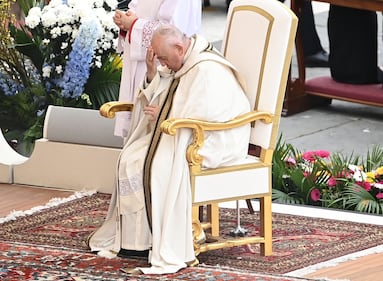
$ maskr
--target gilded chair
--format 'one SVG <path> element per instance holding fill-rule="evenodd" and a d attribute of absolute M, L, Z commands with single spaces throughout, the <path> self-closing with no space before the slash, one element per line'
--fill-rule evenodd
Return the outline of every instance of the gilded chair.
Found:
<path fill-rule="evenodd" d="M 194 139 L 185 153 L 190 166 L 190 178 L 192 189 L 194 243 L 196 256 L 202 252 L 226 247 L 230 247 L 253 243 L 261 243 L 261 255 L 272 255 L 272 231 L 271 188 L 272 158 L 276 142 L 284 97 L 291 59 L 297 25 L 297 17 L 283 4 L 276 0 L 233 0 L 229 7 L 222 47 L 222 53 L 241 73 L 247 84 L 247 94 L 253 110 L 226 123 L 210 123 L 202 120 L 180 119 L 167 119 L 161 125 L 161 129 L 165 134 L 176 135 L 179 128 L 190 128 L 193 132 Z M 198 149 L 204 144 L 204 131 L 223 130 L 243 125 L 247 123 L 252 123 L 252 129 L 249 145 L 257 147 L 260 152 L 258 157 L 250 154 L 243 162 L 234 166 L 228 166 L 211 169 L 205 169 L 201 167 L 202 160 L 198 153 Z M 247 200 L 257 198 L 260 202 L 260 232 L 256 236 L 234 237 L 227 239 L 220 238 L 219 223 L 219 203 L 230 201 Z M 102 106 L 100 110 L 101 114 L 108 117 L 114 116 L 115 111 L 132 109 L 132 105 L 112 102 Z M 200 212 L 200 206 L 208 206 L 208 217 L 206 221 L 201 221 Z M 213 237 L 205 242 L 201 238 L 202 228 Z"/>

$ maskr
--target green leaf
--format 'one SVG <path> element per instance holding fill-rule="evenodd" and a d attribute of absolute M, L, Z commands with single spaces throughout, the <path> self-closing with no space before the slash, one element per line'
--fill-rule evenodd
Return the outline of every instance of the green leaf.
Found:
<path fill-rule="evenodd" d="M 371 171 L 381 166 L 383 162 L 383 148 L 379 146 L 375 146 L 371 149 L 373 150 L 368 150 L 367 154 L 367 158 L 365 164 L 364 162 L 364 166 L 367 171 Z"/>
<path fill-rule="evenodd" d="M 11 26 L 10 31 L 12 36 L 15 40 L 15 45 L 10 47 L 15 48 L 21 53 L 29 58 L 33 63 L 38 70 L 41 71 L 44 60 L 44 57 L 40 49 L 41 41 L 38 37 L 31 38 L 28 34 L 26 27 L 21 30 Z"/>
<path fill-rule="evenodd" d="M 352 184 L 346 188 L 343 194 L 347 200 L 345 205 L 353 210 L 361 212 L 379 214 L 383 214 L 383 203 L 362 187 L 356 184 Z"/>
<path fill-rule="evenodd" d="M 117 67 L 116 62 L 119 58 L 115 56 L 112 56 L 105 60 L 102 65 L 102 68 L 97 68 L 92 70 L 89 78 L 85 86 L 85 93 L 89 95 L 90 100 L 94 109 L 99 109 L 102 104 L 109 101 L 113 101 L 118 100 L 120 83 L 122 70 L 120 67 Z"/>
<path fill-rule="evenodd" d="M 298 194 L 293 193 L 289 193 L 289 194 L 279 190 L 275 189 L 273 189 L 272 192 L 272 196 L 273 202 L 285 204 L 304 204 L 303 200 L 300 198 L 295 196 Z"/>

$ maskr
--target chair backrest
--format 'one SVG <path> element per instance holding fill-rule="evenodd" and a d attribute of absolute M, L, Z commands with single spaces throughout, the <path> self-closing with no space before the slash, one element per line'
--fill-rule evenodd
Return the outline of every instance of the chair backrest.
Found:
<path fill-rule="evenodd" d="M 260 121 L 255 122 L 251 134 L 250 143 L 266 149 L 274 149 L 279 127 L 279 123 L 291 60 L 298 20 L 294 13 L 287 6 L 276 0 L 233 0 L 229 7 L 222 47 L 222 53 L 241 73 L 247 85 L 247 95 L 254 110 L 270 112 L 276 116 L 272 124 L 265 124 Z"/>

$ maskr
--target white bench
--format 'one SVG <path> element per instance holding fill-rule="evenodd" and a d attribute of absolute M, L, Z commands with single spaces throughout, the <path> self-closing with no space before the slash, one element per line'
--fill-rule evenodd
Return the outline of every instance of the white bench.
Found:
<path fill-rule="evenodd" d="M 33 152 L 28 160 L 21 164 L 13 166 L 13 183 L 79 191 L 86 190 L 95 190 L 101 192 L 111 193 L 115 187 L 116 166 L 123 143 L 123 139 L 113 135 L 114 120 L 101 117 L 98 110 L 53 106 L 49 106 L 44 123 L 43 138 L 36 140 Z"/>

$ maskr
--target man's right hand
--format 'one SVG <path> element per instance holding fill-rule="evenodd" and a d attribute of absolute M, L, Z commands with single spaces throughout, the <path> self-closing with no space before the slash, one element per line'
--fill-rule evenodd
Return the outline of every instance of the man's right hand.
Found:
<path fill-rule="evenodd" d="M 150 83 L 153 79 L 155 76 L 157 72 L 157 58 L 151 46 L 149 46 L 147 50 L 146 57 L 147 75 L 147 82 Z"/>

